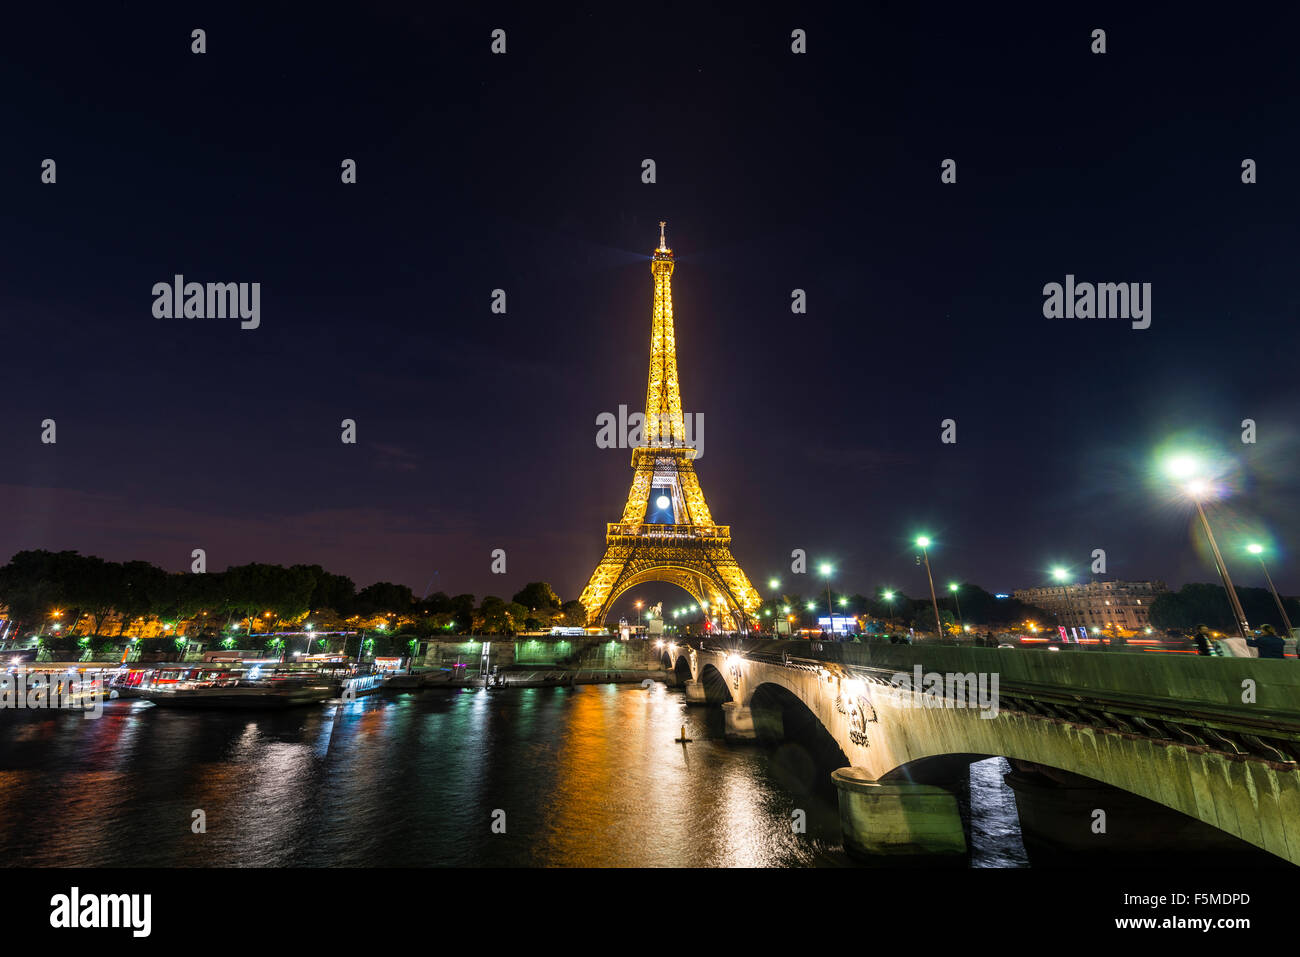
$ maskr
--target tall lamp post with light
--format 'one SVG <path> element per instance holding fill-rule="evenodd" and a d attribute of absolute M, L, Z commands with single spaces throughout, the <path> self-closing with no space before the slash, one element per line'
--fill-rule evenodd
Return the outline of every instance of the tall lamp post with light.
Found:
<path fill-rule="evenodd" d="M 825 577 L 826 581 L 828 608 L 828 619 L 830 630 L 833 637 L 834 634 L 834 608 L 831 594 L 830 577 L 833 573 L 834 569 L 829 563 L 823 563 L 820 567 L 821 574 Z"/>
<path fill-rule="evenodd" d="M 1243 639 L 1248 639 L 1250 627 L 1209 524 L 1202 500 L 1210 497 L 1213 491 L 1209 483 L 1198 476 L 1200 469 L 1199 464 L 1185 455 L 1172 459 L 1168 466 L 1169 473 L 1176 478 L 1185 480 L 1184 490 L 1194 503 L 1204 531 L 1226 590 L 1234 615 L 1238 632 Z"/>
<path fill-rule="evenodd" d="M 1269 575 L 1262 556 L 1264 549 L 1260 544 L 1251 544 L 1247 546 L 1247 551 L 1258 558 L 1264 575 L 1274 598 L 1289 639 L 1292 634 L 1292 626 L 1281 599 Z"/>
<path fill-rule="evenodd" d="M 1087 627 L 1082 614 L 1077 614 L 1069 590 L 1072 583 L 1068 581 L 1069 576 L 1067 570 L 1058 566 L 1051 569 L 1051 576 L 1062 585 L 1064 603 L 1067 613 L 1071 618 L 1078 617 L 1086 637 Z M 1099 647 L 1105 647 L 1104 639 L 1099 639 Z"/>
<path fill-rule="evenodd" d="M 928 558 L 928 547 L 932 542 L 928 536 L 921 536 L 916 539 L 916 544 L 922 551 L 922 555 L 928 578 L 932 599 L 932 604 L 936 621 L 937 635 L 942 640 L 943 630 L 930 565 Z"/>
<path fill-rule="evenodd" d="M 953 595 L 956 609 L 959 627 L 962 634 L 965 634 L 964 621 L 960 608 L 960 604 L 958 594 L 960 586 L 956 583 L 951 583 L 949 586 L 950 591 Z"/>

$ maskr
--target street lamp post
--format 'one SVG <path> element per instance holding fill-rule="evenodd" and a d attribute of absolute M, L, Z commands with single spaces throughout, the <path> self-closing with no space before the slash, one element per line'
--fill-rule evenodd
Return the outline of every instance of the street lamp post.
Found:
<path fill-rule="evenodd" d="M 958 620 L 959 628 L 964 635 L 964 621 L 960 609 L 959 596 L 958 598 L 959 586 L 957 583 L 951 583 L 949 587 L 951 592 L 953 593 Z"/>
<path fill-rule="evenodd" d="M 942 638 L 943 630 L 936 597 L 932 573 L 928 559 L 928 547 L 931 541 L 927 536 L 920 536 L 916 541 L 917 546 L 921 548 L 930 588 L 933 608 L 935 616 L 938 637 Z"/>
<path fill-rule="evenodd" d="M 888 607 L 889 618 L 892 623 L 893 609 L 893 604 L 895 593 L 891 590 L 887 590 L 882 593 L 882 597 Z"/>
<path fill-rule="evenodd" d="M 1230 602 L 1240 636 L 1245 640 L 1249 634 L 1249 625 L 1210 527 L 1202 501 L 1211 491 L 1208 482 L 1198 476 L 1204 473 L 1201 463 L 1193 456 L 1182 455 L 1172 458 L 1166 465 L 1167 470 L 1174 478 L 1189 480 L 1184 489 L 1194 503 Z"/>
<path fill-rule="evenodd" d="M 834 609 L 831 594 L 830 579 L 833 569 L 829 564 L 822 564 L 820 567 L 821 572 L 826 579 L 828 607 L 828 619 L 830 630 L 833 637 L 834 631 Z"/>
<path fill-rule="evenodd" d="M 1268 573 L 1262 556 L 1263 548 L 1257 544 L 1252 544 L 1246 549 L 1258 558 L 1265 577 L 1276 603 L 1289 639 L 1292 634 L 1292 626 L 1279 595 Z"/>
<path fill-rule="evenodd" d="M 1210 527 L 1202 502 L 1202 498 L 1208 490 L 1203 482 L 1192 482 L 1187 489 L 1196 506 L 1198 514 L 1221 576 L 1236 618 L 1236 623 L 1240 636 L 1244 639 L 1249 638 L 1249 625 Z"/>
<path fill-rule="evenodd" d="M 1072 583 L 1067 581 L 1068 574 L 1066 570 L 1060 567 L 1056 567 L 1051 570 L 1052 577 L 1062 584 L 1064 605 L 1069 616 L 1076 617 L 1076 611 L 1069 590 Z M 1084 630 L 1086 637 L 1087 627 L 1082 614 L 1078 614 L 1079 621 Z M 1099 639 L 1099 646 L 1105 648 L 1104 640 Z"/>

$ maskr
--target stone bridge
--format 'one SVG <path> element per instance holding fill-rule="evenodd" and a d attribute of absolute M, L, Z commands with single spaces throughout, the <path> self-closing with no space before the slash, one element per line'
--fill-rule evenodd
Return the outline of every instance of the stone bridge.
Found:
<path fill-rule="evenodd" d="M 710 641 L 662 645 L 661 663 L 683 685 L 689 703 L 721 704 L 728 740 L 783 736 L 783 722 L 798 717 L 835 743 L 846 766 L 834 771 L 845 847 L 864 857 L 967 854 L 956 798 L 950 788 L 929 782 L 985 757 L 1006 756 L 1015 770 L 1006 778 L 1016 794 L 1025 840 L 1062 850 L 1152 852 L 1249 851 L 1248 844 L 1295 864 L 1300 861 L 1300 665 L 1293 661 L 1109 651 L 1056 652 L 950 646 L 762 640 Z"/>

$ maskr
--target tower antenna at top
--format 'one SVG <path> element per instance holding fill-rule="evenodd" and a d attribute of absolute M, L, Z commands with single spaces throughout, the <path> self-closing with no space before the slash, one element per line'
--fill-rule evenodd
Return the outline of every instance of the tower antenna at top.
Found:
<path fill-rule="evenodd" d="M 667 249 L 666 244 L 665 233 L 666 221 L 660 221 L 661 234 L 659 250 L 664 251 Z"/>

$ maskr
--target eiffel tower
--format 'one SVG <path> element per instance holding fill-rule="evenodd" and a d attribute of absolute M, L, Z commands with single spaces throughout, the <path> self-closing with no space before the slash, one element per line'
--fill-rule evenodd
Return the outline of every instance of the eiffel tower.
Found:
<path fill-rule="evenodd" d="M 650 265 L 654 289 L 650 363 L 645 414 L 645 444 L 633 449 L 633 480 L 621 520 L 607 525 L 607 547 L 580 598 L 590 624 L 600 624 L 623 591 L 649 581 L 666 581 L 684 588 L 721 630 L 732 631 L 747 627 L 762 601 L 731 552 L 730 527 L 714 524 L 694 467 L 695 449 L 686 432 L 677 371 L 671 288 L 674 259 L 663 234 L 666 223 L 660 221 L 661 236 Z"/>

